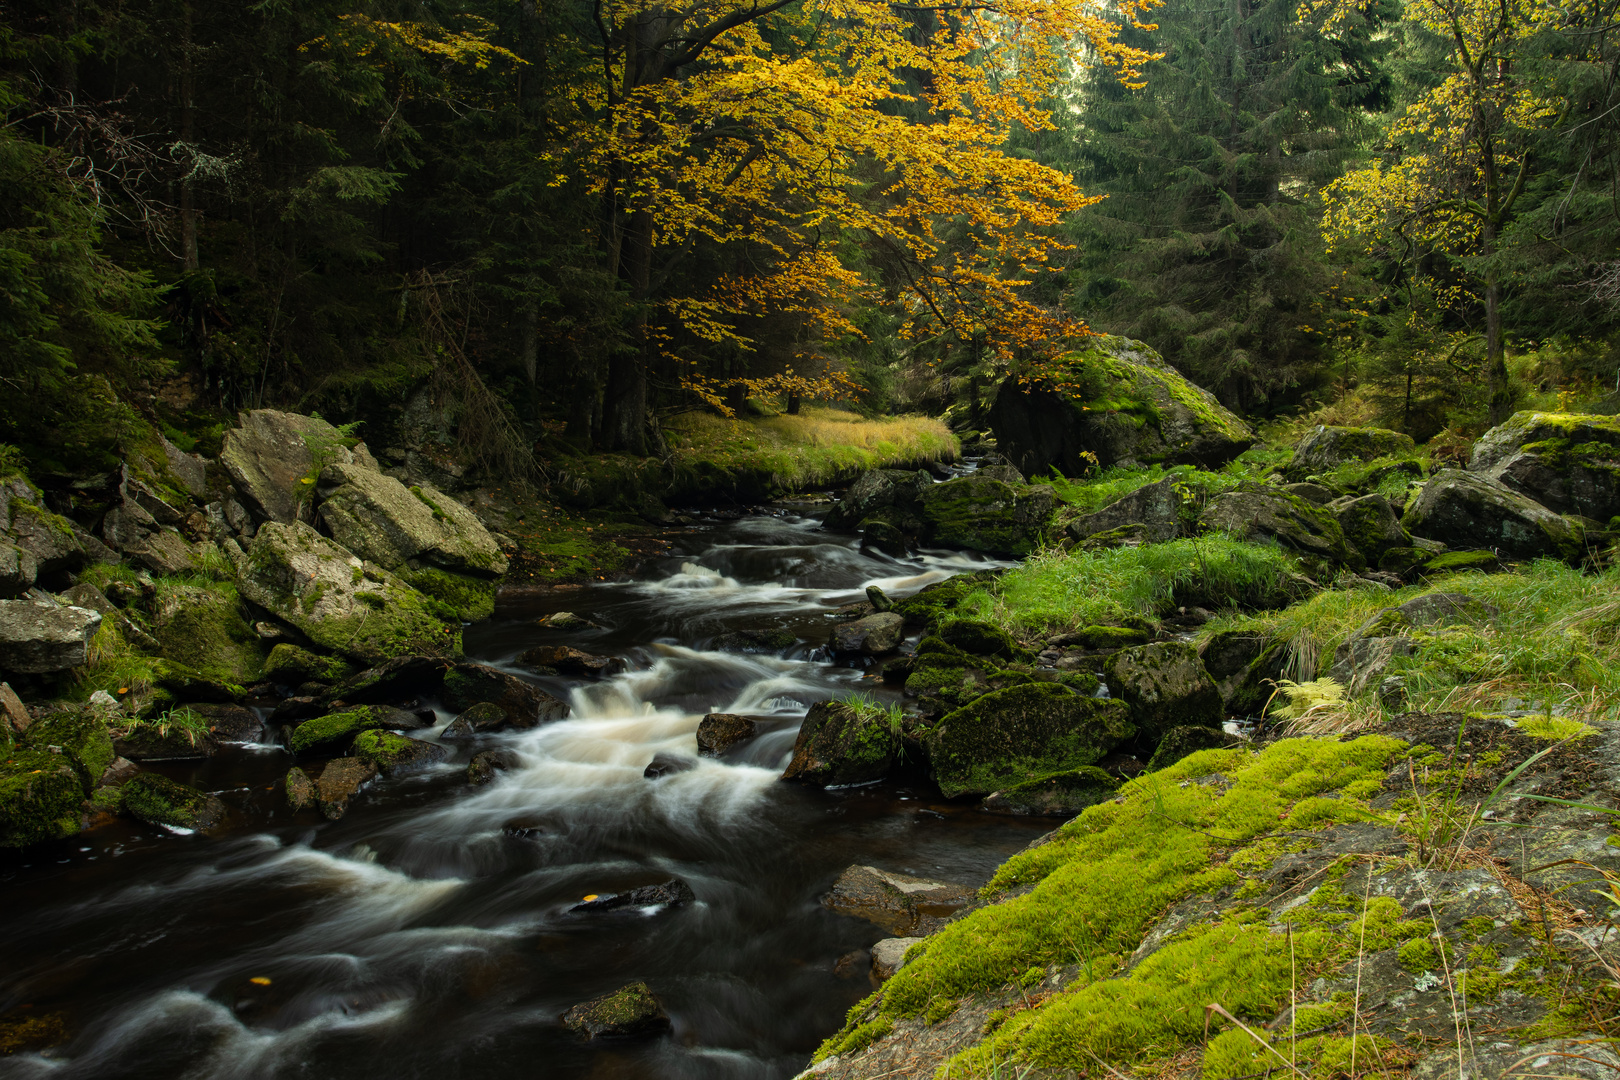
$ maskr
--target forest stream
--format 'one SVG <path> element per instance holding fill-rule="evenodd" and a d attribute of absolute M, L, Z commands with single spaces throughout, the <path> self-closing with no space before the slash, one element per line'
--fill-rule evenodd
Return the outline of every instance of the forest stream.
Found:
<path fill-rule="evenodd" d="M 26 1078 L 524 1078 L 791 1078 L 870 986 L 865 958 L 837 963 L 886 935 L 875 926 L 831 912 L 818 902 L 840 871 L 855 863 L 976 885 L 1050 823 L 991 815 L 941 800 L 925 779 L 830 791 L 778 781 L 809 703 L 860 691 L 892 698 L 877 678 L 827 658 L 828 614 L 875 582 L 897 598 L 956 573 L 996 564 L 943 550 L 894 559 L 827 532 L 801 507 L 700 524 L 673 534 L 669 555 L 644 565 L 635 579 L 552 591 L 467 629 L 467 657 L 503 667 L 536 643 L 565 643 L 627 659 L 627 672 L 603 681 L 535 679 L 573 707 L 570 719 L 485 739 L 477 748 L 510 745 L 522 763 L 482 789 L 467 786 L 468 745 L 428 772 L 375 782 L 342 820 L 316 826 L 293 822 L 279 781 L 293 761 L 274 739 L 201 762 L 158 763 L 161 772 L 219 794 L 234 810 L 232 828 L 212 837 L 178 835 L 125 819 L 71 839 L 4 856 L 8 927 L 0 995 L 44 1014 L 64 1013 L 75 1038 L 51 1052 L 0 1058 L 0 1076 Z M 562 1027 L 560 1015 L 573 1005 L 638 980 L 646 980 L 672 1018 L 673 1032 L 645 1042 L 583 1041 Z M 694 756 L 697 723 L 710 710 L 765 716 L 762 733 L 739 751 L 654 780 L 642 772 L 657 753 Z M 609 894 L 678 878 L 695 892 L 694 904 L 590 913 L 569 910 L 590 894 Z M 713 651 L 716 636 L 740 629 L 790 629 L 801 643 L 781 657 Z M 586 616 L 601 628 L 566 633 L 537 625 L 537 617 L 563 609 Z M 442 709 L 432 739 L 452 717 Z"/>

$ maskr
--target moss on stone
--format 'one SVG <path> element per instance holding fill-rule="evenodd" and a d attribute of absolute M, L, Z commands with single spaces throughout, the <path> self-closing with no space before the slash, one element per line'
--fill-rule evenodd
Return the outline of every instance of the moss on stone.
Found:
<path fill-rule="evenodd" d="M 1492 551 L 1459 551 L 1445 553 L 1429 559 L 1422 564 L 1421 573 L 1431 575 L 1469 571 L 1493 572 L 1501 568 L 1501 560 Z"/>
<path fill-rule="evenodd" d="M 356 757 L 371 764 L 386 775 L 394 775 L 426 767 L 444 759 L 448 754 L 444 747 L 384 730 L 373 729 L 360 732 L 354 739 L 353 752 Z"/>
<path fill-rule="evenodd" d="M 967 476 L 931 486 L 922 493 L 921 506 L 936 542 L 992 554 L 1023 556 L 1033 551 L 1041 541 L 1057 500 L 1051 487 L 1043 485 L 1015 485 L 987 477 Z"/>
<path fill-rule="evenodd" d="M 127 811 L 146 823 L 190 829 L 207 829 L 218 823 L 224 814 L 218 800 L 196 789 L 155 773 L 141 773 L 124 784 L 124 806 Z"/>
<path fill-rule="evenodd" d="M 289 737 L 289 747 L 296 753 L 316 750 L 337 751 L 344 748 L 361 732 L 383 728 L 392 710 L 384 706 L 360 706 L 355 708 L 308 720 L 294 729 Z"/>
<path fill-rule="evenodd" d="M 225 583 L 215 583 L 205 587 L 159 582 L 150 631 L 162 647 L 162 657 L 216 684 L 239 686 L 258 680 L 265 658 L 261 639 L 241 615 L 236 587 Z"/>
<path fill-rule="evenodd" d="M 64 755 L 43 750 L 11 749 L 0 753 L 0 847 L 20 847 L 77 834 L 82 826 L 81 815 L 84 789 L 78 770 Z"/>
<path fill-rule="evenodd" d="M 293 644 L 281 643 L 272 648 L 263 666 L 262 678 L 268 681 L 290 686 L 297 686 L 307 682 L 340 683 L 354 672 L 352 665 L 338 657 L 321 656 Z"/>
<path fill-rule="evenodd" d="M 977 620 L 957 619 L 947 623 L 938 630 L 937 638 L 945 644 L 977 657 L 998 657 L 1009 660 L 1030 658 L 1028 651 L 1019 646 L 1007 632 L 989 623 Z"/>
<path fill-rule="evenodd" d="M 992 581 L 997 574 L 993 571 L 982 571 L 971 574 L 958 575 L 926 586 L 913 596 L 896 602 L 893 610 L 905 618 L 907 627 L 913 629 L 934 627 L 953 611 L 963 598 Z"/>
<path fill-rule="evenodd" d="M 493 613 L 498 581 L 488 578 L 470 576 L 430 567 L 402 572 L 400 577 L 440 607 L 434 611 L 442 619 L 472 622 L 491 617 Z"/>
<path fill-rule="evenodd" d="M 1112 799 L 1120 785 L 1120 781 L 1101 769 L 1091 766 L 1074 770 L 1033 778 L 988 796 L 983 804 L 985 809 L 1005 813 L 1062 816 L 1072 816 L 1092 806 Z"/>
<path fill-rule="evenodd" d="M 25 749 L 50 752 L 53 747 L 70 764 L 79 780 L 82 794 L 88 794 L 114 759 L 115 755 L 108 723 L 93 706 L 63 708 L 32 724 L 21 740 Z"/>
<path fill-rule="evenodd" d="M 1090 625 L 1065 636 L 1069 643 L 1084 648 L 1102 650 L 1123 648 L 1148 643 L 1152 635 L 1147 629 L 1133 626 Z"/>
<path fill-rule="evenodd" d="M 946 715 L 927 735 L 926 744 L 936 780 L 945 795 L 988 794 L 1039 776 L 1068 771 L 1092 764 L 1135 733 L 1122 702 L 1086 697 L 1053 683 L 1033 683 L 991 692 Z"/>

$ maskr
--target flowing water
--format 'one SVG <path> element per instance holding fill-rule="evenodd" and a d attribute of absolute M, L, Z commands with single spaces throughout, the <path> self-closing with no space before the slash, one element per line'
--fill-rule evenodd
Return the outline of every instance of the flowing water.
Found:
<path fill-rule="evenodd" d="M 785 510 L 684 530 L 638 580 L 555 591 L 467 630 L 468 656 L 506 667 L 521 650 L 548 641 L 626 657 L 628 673 L 608 681 L 535 680 L 572 703 L 571 719 L 496 739 L 515 749 L 522 764 L 482 789 L 465 785 L 466 748 L 430 772 L 373 783 L 338 823 L 291 817 L 278 782 L 292 760 L 275 746 L 239 747 L 206 762 L 157 764 L 163 772 L 218 793 L 234 809 L 231 829 L 215 837 L 181 836 L 123 821 L 0 861 L 0 1022 L 65 1023 L 73 1038 L 51 1051 L 0 1057 L 0 1077 L 119 1078 L 791 1078 L 869 985 L 864 963 L 836 971 L 838 959 L 884 936 L 871 925 L 834 914 L 817 902 L 841 869 L 856 862 L 974 884 L 1048 824 L 993 816 L 941 800 L 924 779 L 826 792 L 777 780 L 808 704 L 859 690 L 892 697 L 868 672 L 826 658 L 827 613 L 875 582 L 897 596 L 986 562 L 943 551 L 900 559 L 870 553 Z M 583 1043 L 558 1022 L 568 1006 L 644 979 L 670 1012 L 674 1031 L 652 1041 Z M 657 752 L 694 755 L 697 722 L 709 710 L 766 716 L 765 731 L 736 756 L 650 781 L 642 771 Z M 571 913 L 581 898 L 676 878 L 698 897 L 686 907 Z M 784 656 L 737 655 L 708 648 L 725 630 L 791 629 L 802 643 Z M 536 625 L 537 614 L 574 610 L 602 628 L 565 634 Z"/>

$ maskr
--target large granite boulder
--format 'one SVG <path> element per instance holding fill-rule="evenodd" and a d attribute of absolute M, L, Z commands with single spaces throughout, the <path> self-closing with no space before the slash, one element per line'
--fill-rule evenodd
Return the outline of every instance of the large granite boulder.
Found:
<path fill-rule="evenodd" d="M 1223 493 L 1212 499 L 1201 518 L 1204 528 L 1224 531 L 1238 539 L 1254 542 L 1271 542 L 1300 553 L 1359 569 L 1366 564 L 1361 552 L 1348 542 L 1334 513 L 1326 508 L 1316 506 L 1299 496 L 1269 488 L 1258 490 L 1240 490 Z"/>
<path fill-rule="evenodd" d="M 317 515 L 335 540 L 360 557 L 397 572 L 416 560 L 453 572 L 482 576 L 499 576 L 509 565 L 498 544 L 473 513 L 455 499 L 427 485 L 408 488 L 398 480 L 358 464 L 332 464 L 321 473 L 317 490 L 322 500 Z"/>
<path fill-rule="evenodd" d="M 947 797 L 990 794 L 1035 778 L 1092 765 L 1136 734 L 1124 702 L 1085 696 L 1057 683 L 1033 683 L 990 692 L 947 714 L 926 733 L 924 741 L 937 783 Z"/>
<path fill-rule="evenodd" d="M 459 650 L 458 627 L 448 626 L 432 614 L 426 598 L 384 568 L 368 564 L 302 522 L 287 525 L 271 521 L 260 528 L 238 570 L 241 596 L 297 629 L 321 648 L 369 665 L 400 654 L 451 655 Z"/>
<path fill-rule="evenodd" d="M 86 664 L 88 643 L 101 625 L 102 615 L 91 609 L 61 604 L 49 599 L 0 600 L 0 672 L 23 674 L 40 674 L 66 670 Z"/>
<path fill-rule="evenodd" d="M 321 470 L 331 464 L 356 465 L 376 471 L 378 465 L 362 441 L 347 436 L 320 418 L 264 409 L 241 413 L 238 427 L 226 433 L 220 457 L 247 509 L 260 521 L 274 521 L 283 525 L 312 520 L 316 477 Z"/>
<path fill-rule="evenodd" d="M 1172 477 L 1142 487 L 1094 512 L 1074 519 L 1064 529 L 1074 540 L 1083 541 L 1104 534 L 1127 535 L 1137 543 L 1162 543 L 1192 534 L 1197 523 L 1196 505 L 1184 483 Z"/>
<path fill-rule="evenodd" d="M 901 734 L 890 725 L 887 715 L 876 710 L 861 710 L 846 702 L 824 701 L 811 706 L 797 736 L 792 757 L 781 778 L 827 787 L 872 782 L 886 777 L 900 754 Z"/>
<path fill-rule="evenodd" d="M 1293 458 L 1284 471 L 1286 478 L 1295 481 L 1304 481 L 1313 476 L 1324 474 L 1345 463 L 1372 461 L 1382 457 L 1409 457 L 1415 453 L 1415 442 L 1410 436 L 1390 430 L 1368 427 L 1317 426 L 1296 444 Z"/>
<path fill-rule="evenodd" d="M 1111 695 L 1129 705 L 1131 722 L 1137 727 L 1139 744 L 1144 747 L 1156 746 L 1169 730 L 1178 726 L 1201 726 L 1219 729 L 1225 716 L 1221 695 L 1204 666 L 1196 648 L 1187 642 L 1162 642 L 1118 650 L 1107 659 L 1103 673 Z"/>
<path fill-rule="evenodd" d="M 1620 417 L 1520 412 L 1487 433 L 1474 446 L 1469 467 L 1559 513 L 1576 514 L 1606 522 L 1620 512 Z"/>
<path fill-rule="evenodd" d="M 1023 556 L 1034 550 L 1042 538 L 1058 501 L 1051 486 L 1015 484 L 985 476 L 970 475 L 932 485 L 920 497 L 920 512 L 935 543 L 1000 555 Z"/>
<path fill-rule="evenodd" d="M 158 591 L 147 624 L 165 659 L 183 666 L 207 681 L 218 684 L 245 686 L 259 679 L 264 661 L 263 641 L 243 617 L 233 594 L 224 589 L 174 585 Z"/>
<path fill-rule="evenodd" d="M 1444 469 L 1429 479 L 1402 518 L 1401 525 L 1414 536 L 1441 542 L 1454 549 L 1492 549 L 1509 558 L 1553 557 L 1571 559 L 1581 555 L 1582 529 L 1575 523 L 1483 473 Z"/>
<path fill-rule="evenodd" d="M 1246 424 L 1205 391 L 1187 380 L 1144 343 L 1112 335 L 1089 339 L 1085 347 L 1050 363 L 1045 378 L 1027 381 L 1013 376 L 1002 383 L 988 417 L 1000 452 L 1027 476 L 1045 476 L 1054 465 L 1067 476 L 1083 476 L 1090 463 L 1089 454 L 1103 466 L 1157 462 L 1220 466 L 1252 446 L 1255 436 Z"/>

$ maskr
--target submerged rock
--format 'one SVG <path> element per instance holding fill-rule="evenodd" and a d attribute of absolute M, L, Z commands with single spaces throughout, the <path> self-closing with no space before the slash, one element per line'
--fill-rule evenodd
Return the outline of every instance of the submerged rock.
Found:
<path fill-rule="evenodd" d="M 656 1035 L 670 1028 L 669 1018 L 644 982 L 637 982 L 608 994 L 574 1006 L 563 1015 L 562 1021 L 568 1029 L 591 1038 L 624 1038 Z"/>
<path fill-rule="evenodd" d="M 316 782 L 316 793 L 321 813 L 330 820 L 337 820 L 344 816 L 351 801 L 364 785 L 376 777 L 378 770 L 371 762 L 356 758 L 340 758 L 327 763 Z"/>
<path fill-rule="evenodd" d="M 654 906 L 677 906 L 692 903 L 696 898 L 691 888 L 679 879 L 672 879 L 662 883 L 642 886 L 620 893 L 583 901 L 570 908 L 571 912 L 598 912 Z"/>
<path fill-rule="evenodd" d="M 438 744 L 410 738 L 390 731 L 373 730 L 360 733 L 354 740 L 353 752 L 357 758 L 369 763 L 385 776 L 397 776 L 425 769 L 444 760 L 448 755 L 448 749 Z"/>
<path fill-rule="evenodd" d="M 216 797 L 154 773 L 143 773 L 123 784 L 123 804 L 125 809 L 139 819 L 150 824 L 204 831 L 214 828 L 223 822 L 226 808 Z"/>
<path fill-rule="evenodd" d="M 779 653 L 794 646 L 799 639 L 792 632 L 784 630 L 740 630 L 725 632 L 715 639 L 713 646 L 716 650 L 739 653 Z"/>
<path fill-rule="evenodd" d="M 831 786 L 865 783 L 882 779 L 892 768 L 900 752 L 901 735 L 890 726 L 886 715 L 876 711 L 864 712 L 845 702 L 825 701 L 812 705 L 799 731 L 791 759 L 781 779 Z"/>
<path fill-rule="evenodd" d="M 1001 384 L 988 417 L 999 448 L 1026 476 L 1045 476 L 1054 465 L 1066 476 L 1082 476 L 1093 460 L 1104 466 L 1151 461 L 1217 467 L 1235 458 L 1256 441 L 1249 427 L 1207 392 L 1186 380 L 1145 343 L 1111 335 L 1087 339 L 1084 347 L 1053 362 L 1063 376 L 1063 389 L 1010 377 Z"/>
<path fill-rule="evenodd" d="M 595 678 L 609 677 L 622 673 L 626 667 L 623 659 L 592 654 L 568 646 L 544 645 L 526 651 L 518 656 L 517 663 L 535 669 L 559 674 Z"/>
<path fill-rule="evenodd" d="M 711 713 L 704 716 L 697 729 L 696 736 L 700 756 L 718 757 L 733 746 L 753 737 L 757 733 L 758 722 L 753 718 L 736 714 Z"/>
<path fill-rule="evenodd" d="M 50 600 L 23 599 L 19 600 L 0 600 L 0 671 L 22 674 L 42 674 L 66 670 L 86 664 L 88 643 L 102 623 L 102 614 L 87 608 L 62 605 Z"/>
<path fill-rule="evenodd" d="M 836 654 L 881 656 L 893 652 L 898 646 L 904 631 L 904 617 L 893 612 L 884 612 L 863 617 L 834 627 L 830 637 L 830 646 Z"/>
<path fill-rule="evenodd" d="M 1122 701 L 1091 698 L 1055 683 L 1035 683 L 993 691 L 946 715 L 923 737 L 936 780 L 946 797 L 989 794 L 1036 778 L 1092 765 L 1137 732 Z"/>
<path fill-rule="evenodd" d="M 842 872 L 821 902 L 833 911 L 873 923 L 892 935 L 905 936 L 921 931 L 927 933 L 938 927 L 940 919 L 974 899 L 975 891 L 963 885 L 936 881 L 862 865 L 854 865 Z"/>
<path fill-rule="evenodd" d="M 467 768 L 468 782 L 474 786 L 481 786 L 493 781 L 497 772 L 506 771 L 516 768 L 520 765 L 521 759 L 516 751 L 505 746 L 480 752 L 474 755 Z"/>

